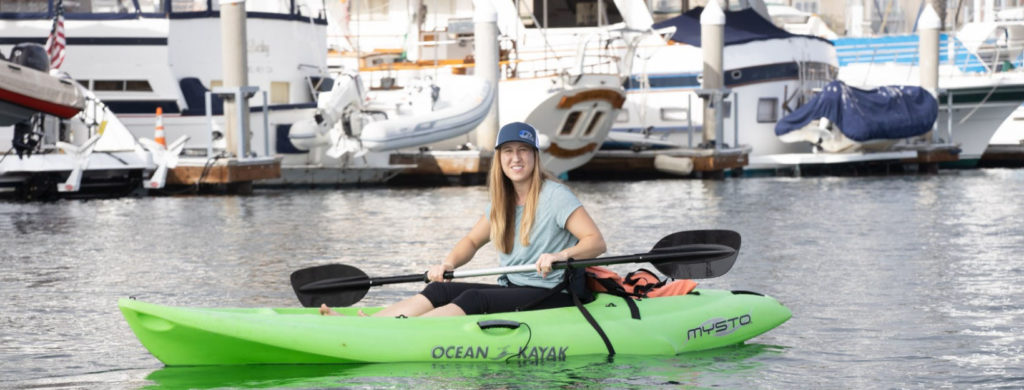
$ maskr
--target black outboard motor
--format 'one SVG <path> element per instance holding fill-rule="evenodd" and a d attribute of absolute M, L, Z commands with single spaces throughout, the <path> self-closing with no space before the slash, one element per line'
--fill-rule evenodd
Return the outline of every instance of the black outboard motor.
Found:
<path fill-rule="evenodd" d="M 50 68 L 50 60 L 45 48 L 42 45 L 34 43 L 19 43 L 12 49 L 9 62 L 35 69 L 44 72 L 49 72 Z"/>
<path fill-rule="evenodd" d="M 13 136 L 11 143 L 19 158 L 19 159 L 31 157 L 31 154 L 36 150 L 43 138 L 43 133 L 34 129 L 41 127 L 42 118 L 42 114 L 35 114 L 28 120 L 15 124 Z"/>

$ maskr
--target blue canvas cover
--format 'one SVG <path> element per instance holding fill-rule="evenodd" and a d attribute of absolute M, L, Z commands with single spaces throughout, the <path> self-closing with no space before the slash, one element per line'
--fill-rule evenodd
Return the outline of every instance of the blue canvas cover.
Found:
<path fill-rule="evenodd" d="M 724 45 L 729 45 L 745 43 L 758 40 L 779 39 L 798 37 L 816 39 L 832 44 L 828 40 L 813 36 L 792 34 L 776 26 L 752 9 L 748 9 L 738 11 L 724 11 L 726 18 L 726 23 L 724 29 Z M 703 11 L 704 7 L 697 7 L 679 16 L 656 23 L 651 26 L 655 29 L 673 26 L 677 28 L 671 38 L 673 41 L 680 42 L 699 47 L 701 43 L 700 15 Z"/>
<path fill-rule="evenodd" d="M 913 86 L 887 86 L 869 90 L 864 90 L 850 87 L 838 80 L 829 83 L 822 92 L 814 96 L 809 102 L 778 121 L 775 128 L 776 135 L 782 135 L 806 126 L 809 122 L 824 117 L 839 127 L 840 131 L 849 139 L 860 142 L 878 139 L 899 139 L 921 135 L 931 130 L 938 114 L 938 105 L 936 99 L 924 88 Z"/>

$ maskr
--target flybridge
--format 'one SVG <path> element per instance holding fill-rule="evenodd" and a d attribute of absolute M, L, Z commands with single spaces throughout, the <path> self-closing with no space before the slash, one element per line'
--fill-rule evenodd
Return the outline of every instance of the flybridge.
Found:
<path fill-rule="evenodd" d="M 97 0 L 90 2 L 73 2 L 61 3 L 66 20 L 108 20 L 150 18 L 163 18 L 178 19 L 219 17 L 219 0 L 172 1 L 150 0 L 119 1 L 113 0 Z M 305 2 L 301 5 L 292 0 L 280 2 L 246 2 L 247 18 L 299 20 L 321 25 L 327 25 L 326 12 L 320 2 Z M 42 19 L 54 19 L 58 5 L 58 0 L 30 0 L 4 4 L 0 9 L 0 19 L 17 19 L 21 20 Z"/>

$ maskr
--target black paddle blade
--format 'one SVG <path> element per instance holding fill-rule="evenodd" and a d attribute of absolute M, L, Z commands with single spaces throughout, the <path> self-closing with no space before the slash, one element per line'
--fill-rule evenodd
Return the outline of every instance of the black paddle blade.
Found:
<path fill-rule="evenodd" d="M 319 307 L 322 303 L 332 307 L 348 306 L 360 301 L 366 294 L 370 286 L 369 278 L 363 271 L 351 266 L 340 264 L 330 264 L 297 270 L 291 274 L 291 284 L 299 300 L 304 307 Z M 308 285 L 327 280 L 336 281 L 349 281 L 353 282 L 351 287 L 334 289 L 329 291 L 323 290 L 309 290 Z"/>
<path fill-rule="evenodd" d="M 733 266 L 737 257 L 741 242 L 739 233 L 729 230 L 694 230 L 677 232 L 663 238 L 653 247 L 651 253 L 670 252 L 676 248 L 687 245 L 706 244 L 713 244 L 722 245 L 733 249 L 733 251 L 719 255 L 707 257 L 702 262 L 695 262 L 691 260 L 683 261 L 668 261 L 653 263 L 656 269 L 666 275 L 676 279 L 696 279 L 716 277 L 727 273 Z"/>

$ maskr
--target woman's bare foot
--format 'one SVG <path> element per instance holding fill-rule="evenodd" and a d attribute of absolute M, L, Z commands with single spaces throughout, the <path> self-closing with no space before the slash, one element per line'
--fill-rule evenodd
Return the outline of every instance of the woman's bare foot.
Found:
<path fill-rule="evenodd" d="M 325 304 L 322 304 L 319 310 L 320 314 L 324 316 L 341 316 L 341 314 L 336 312 L 329 307 Z"/>
<path fill-rule="evenodd" d="M 325 304 L 322 304 L 319 310 L 320 314 L 324 316 L 343 316 L 343 315 L 335 311 L 329 307 Z M 361 317 L 365 317 L 369 316 L 360 309 L 357 314 Z"/>

